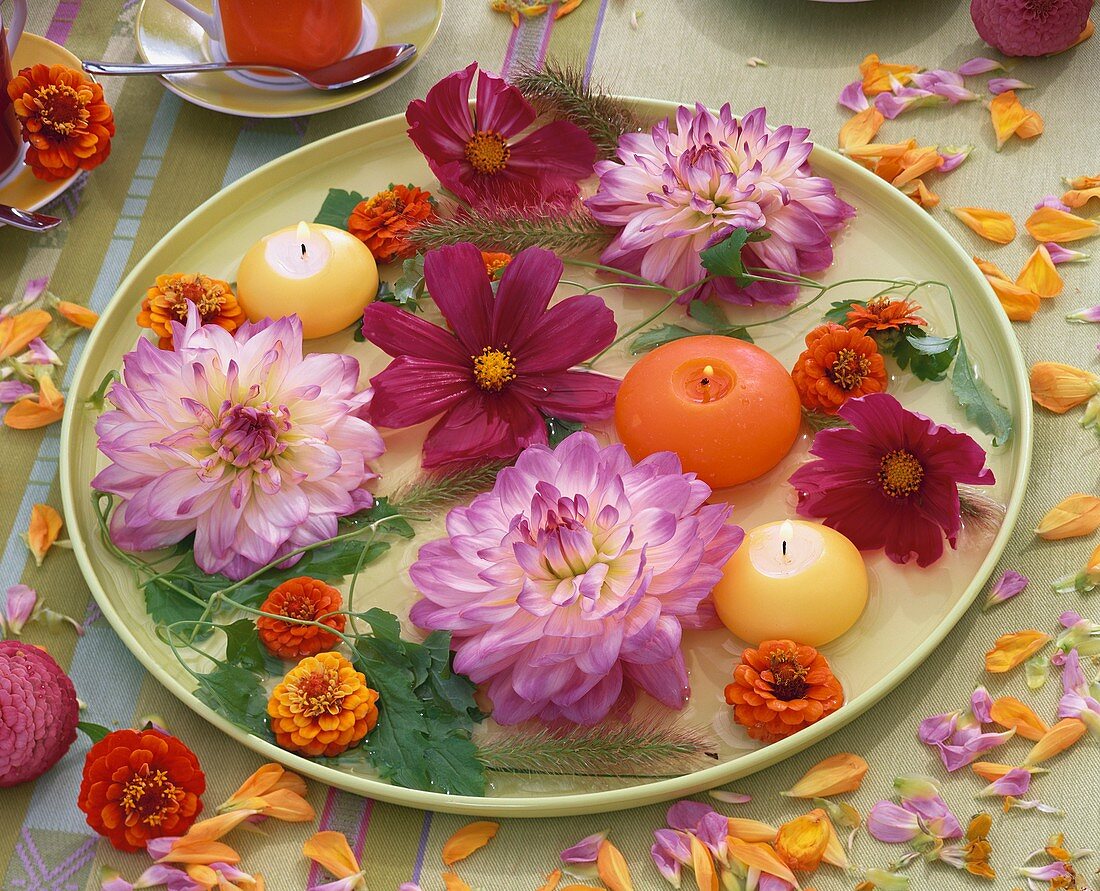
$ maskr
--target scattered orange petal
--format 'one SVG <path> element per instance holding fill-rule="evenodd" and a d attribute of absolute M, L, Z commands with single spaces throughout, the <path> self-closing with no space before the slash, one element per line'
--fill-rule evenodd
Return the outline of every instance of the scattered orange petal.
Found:
<path fill-rule="evenodd" d="M 860 756 L 850 753 L 840 753 L 821 761 L 809 769 L 806 773 L 789 791 L 781 793 L 789 797 L 808 799 L 827 797 L 855 790 L 859 788 L 868 769 L 868 763 Z"/>
<path fill-rule="evenodd" d="M 56 307 L 59 313 L 71 323 L 83 328 L 90 329 L 95 325 L 99 318 L 99 314 L 87 307 L 67 301 L 59 301 Z"/>
<path fill-rule="evenodd" d="M 1038 310 L 1041 302 L 1038 295 L 1008 280 L 986 274 L 986 278 L 998 299 L 1008 318 L 1012 321 L 1029 321 Z"/>
<path fill-rule="evenodd" d="M 563 874 L 561 869 L 556 869 L 547 875 L 546 880 L 536 891 L 556 891 Z"/>
<path fill-rule="evenodd" d="M 1037 741 L 1048 732 L 1049 728 L 1035 713 L 1029 706 L 1014 697 L 1004 696 L 994 700 L 990 713 L 992 720 L 1003 727 L 1014 729 L 1017 735 L 1028 740 Z"/>
<path fill-rule="evenodd" d="M 1030 139 L 1042 134 L 1044 130 L 1044 120 L 1038 112 L 1033 110 L 1027 110 L 1024 120 L 1016 130 L 1016 135 L 1021 138 L 1026 139 Z"/>
<path fill-rule="evenodd" d="M 902 170 L 890 180 L 895 187 L 900 187 L 930 171 L 936 169 L 945 162 L 935 146 L 924 146 L 907 151 L 901 158 Z"/>
<path fill-rule="evenodd" d="M 8 408 L 3 417 L 4 425 L 10 428 L 24 430 L 42 428 L 62 419 L 64 412 L 64 398 L 56 388 L 48 376 L 44 376 L 39 379 L 39 393 L 19 400 Z"/>
<path fill-rule="evenodd" d="M 1010 215 L 1003 212 L 977 207 L 954 207 L 950 210 L 956 217 L 973 231 L 982 237 L 999 244 L 1006 244 L 1012 241 L 1016 234 L 1015 223 Z"/>
<path fill-rule="evenodd" d="M 858 67 L 863 79 L 863 93 L 869 97 L 892 89 L 891 77 L 903 84 L 909 83 L 911 74 L 920 71 L 920 66 L 903 65 L 881 62 L 877 54 L 872 53 L 867 55 Z"/>
<path fill-rule="evenodd" d="M 941 200 L 940 196 L 929 189 L 927 187 L 921 178 L 917 178 L 902 188 L 902 192 L 912 199 L 921 207 L 927 209 L 937 207 Z"/>
<path fill-rule="evenodd" d="M 46 504 L 35 504 L 32 508 L 30 520 L 26 536 L 27 544 L 33 555 L 37 566 L 41 566 L 47 553 L 57 539 L 63 524 L 62 517 L 56 509 Z"/>
<path fill-rule="evenodd" d="M 0 359 L 10 358 L 20 352 L 35 338 L 41 335 L 53 319 L 47 311 L 35 309 L 0 319 Z"/>
<path fill-rule="evenodd" d="M 916 148 L 917 140 L 912 138 L 903 143 L 887 144 L 878 144 L 874 143 L 855 146 L 843 152 L 850 158 L 878 159 L 885 158 L 900 158 L 908 152 Z"/>
<path fill-rule="evenodd" d="M 442 851 L 442 858 L 444 865 L 450 866 L 465 859 L 478 850 L 486 846 L 499 830 L 499 824 L 491 821 L 475 821 L 464 826 L 452 835 L 444 845 Z"/>
<path fill-rule="evenodd" d="M 814 872 L 819 866 L 829 843 L 831 823 L 825 811 L 818 807 L 808 813 L 793 819 L 781 825 L 774 845 L 775 850 L 779 857 L 793 870 L 805 872 Z"/>
<path fill-rule="evenodd" d="M 886 118 L 872 105 L 852 116 L 841 128 L 838 137 L 838 144 L 841 149 L 848 149 L 869 144 L 876 135 L 883 124 Z"/>
<path fill-rule="evenodd" d="M 729 853 L 748 867 L 753 868 L 785 880 L 794 886 L 798 886 L 797 880 L 792 872 L 780 858 L 770 845 L 763 843 L 750 844 L 731 838 L 728 842 Z"/>
<path fill-rule="evenodd" d="M 1035 534 L 1042 539 L 1052 541 L 1092 534 L 1100 525 L 1100 498 L 1082 493 L 1077 493 L 1064 499 L 1057 505 L 1049 510 L 1035 529 Z"/>
<path fill-rule="evenodd" d="M 997 152 L 1014 134 L 1025 138 L 1030 138 L 1042 132 L 1043 122 L 1038 113 L 1027 109 L 1021 104 L 1014 90 L 1009 90 L 997 96 L 991 101 L 989 106 L 997 143 Z"/>
<path fill-rule="evenodd" d="M 1029 767 L 1047 760 L 1068 748 L 1078 741 L 1087 731 L 1087 725 L 1078 718 L 1065 718 L 1056 724 L 1038 741 L 1025 758 L 1022 766 Z"/>
<path fill-rule="evenodd" d="M 302 851 L 303 855 L 317 863 L 338 879 L 348 878 L 362 871 L 343 833 L 335 831 L 318 831 L 305 842 Z"/>
<path fill-rule="evenodd" d="M 1029 381 L 1033 400 L 1043 407 L 1053 412 L 1061 414 L 1089 400 L 1100 391 L 1100 377 L 1086 370 L 1060 363 L 1050 362 L 1039 362 L 1032 366 Z"/>
<path fill-rule="evenodd" d="M 690 848 L 692 859 L 692 867 L 698 891 L 719 891 L 718 877 L 716 873 L 713 858 L 708 848 L 696 836 L 690 835 Z"/>
<path fill-rule="evenodd" d="M 1012 766 L 993 762 L 978 761 L 971 764 L 971 769 L 976 775 L 990 783 L 1002 777 L 1016 768 Z"/>
<path fill-rule="evenodd" d="M 558 891 L 598 891 L 597 886 L 574 884 L 569 884 L 571 885 L 561 887 Z"/>
<path fill-rule="evenodd" d="M 286 822 L 308 822 L 315 818 L 315 811 L 305 798 L 307 788 L 304 780 L 296 774 L 285 770 L 279 764 L 267 763 L 259 768 L 224 802 L 217 809 L 217 814 L 228 813 L 243 809 L 253 811 L 257 814 Z"/>
<path fill-rule="evenodd" d="M 1074 208 L 1080 208 L 1086 205 L 1092 198 L 1096 198 L 1100 199 L 1100 185 L 1085 189 L 1073 189 L 1065 192 L 1061 198 L 1062 203 Z"/>
<path fill-rule="evenodd" d="M 1084 175 L 1066 179 L 1066 183 L 1074 190 L 1085 190 L 1100 187 L 1100 174 L 1095 175 Z"/>
<path fill-rule="evenodd" d="M 597 855 L 597 872 L 600 879 L 610 891 L 634 891 L 627 863 L 624 857 L 617 847 L 605 838 L 600 844 Z"/>
<path fill-rule="evenodd" d="M 461 878 L 456 874 L 452 872 L 443 872 L 442 877 L 446 891 L 472 891 L 469 885 Z"/>
<path fill-rule="evenodd" d="M 1024 226 L 1035 240 L 1042 242 L 1052 241 L 1059 243 L 1076 241 L 1094 236 L 1100 232 L 1100 223 L 1055 208 L 1041 207 L 1030 215 Z"/>
<path fill-rule="evenodd" d="M 1043 245 L 1039 245 L 1027 260 L 1016 281 L 1017 285 L 1026 289 L 1042 298 L 1052 298 L 1061 293 L 1064 283 L 1051 258 L 1048 249 Z"/>
<path fill-rule="evenodd" d="M 988 277 L 992 277 L 1002 279 L 1006 281 L 1012 280 L 997 266 L 991 262 L 975 256 L 972 258 L 981 271 Z"/>
<path fill-rule="evenodd" d="M 186 835 L 174 842 L 169 852 L 158 860 L 158 863 L 207 865 L 218 862 L 232 864 L 240 863 L 241 856 L 231 847 L 221 842 L 204 839 L 193 839 Z"/>
<path fill-rule="evenodd" d="M 773 843 L 778 832 L 778 828 L 762 822 L 754 820 L 730 817 L 728 821 L 729 825 L 728 835 L 741 841 L 750 843 L 761 842 Z"/>
<path fill-rule="evenodd" d="M 847 869 L 849 865 L 849 860 L 845 849 L 841 841 L 831 820 L 827 820 L 828 826 L 829 838 L 822 858 L 824 862 L 841 869 Z"/>
<path fill-rule="evenodd" d="M 1001 635 L 996 641 L 993 648 L 985 655 L 985 670 L 990 673 L 1005 673 L 1021 664 L 1041 649 L 1052 638 L 1048 634 L 1035 630 L 1027 630 Z"/>

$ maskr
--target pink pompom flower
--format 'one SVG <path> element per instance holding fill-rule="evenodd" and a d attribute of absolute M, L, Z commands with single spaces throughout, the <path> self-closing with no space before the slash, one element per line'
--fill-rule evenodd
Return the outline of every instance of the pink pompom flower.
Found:
<path fill-rule="evenodd" d="M 675 454 L 661 451 L 634 465 L 621 444 L 601 448 L 592 434 L 577 432 L 554 448 L 531 446 L 499 474 L 493 489 L 447 515 L 447 536 L 424 545 L 409 573 L 422 598 L 413 605 L 409 618 L 423 630 L 451 630 L 455 669 L 485 687 L 497 723 L 511 724 L 534 718 L 593 724 L 632 701 L 636 690 L 644 691 L 669 708 L 680 709 L 691 692 L 680 642 L 683 629 L 715 626 L 715 611 L 709 597 L 725 563 L 744 538 L 741 528 L 728 524 L 729 504 L 705 504 L 711 488 L 683 471 Z"/>
<path fill-rule="evenodd" d="M 978 34 L 985 42 L 1009 56 L 1040 56 L 1063 51 L 1074 44 L 1086 28 L 1093 0 L 971 0 L 970 13 Z"/>

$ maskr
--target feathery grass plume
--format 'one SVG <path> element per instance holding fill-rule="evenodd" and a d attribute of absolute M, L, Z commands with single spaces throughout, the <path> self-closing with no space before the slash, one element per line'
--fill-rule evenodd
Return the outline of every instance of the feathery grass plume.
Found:
<path fill-rule="evenodd" d="M 815 433 L 822 430 L 840 427 L 847 427 L 851 426 L 847 421 L 836 415 L 832 415 L 815 410 L 807 409 L 803 407 L 802 412 L 804 421 L 811 431 Z"/>
<path fill-rule="evenodd" d="M 471 465 L 437 473 L 424 473 L 404 484 L 392 495 L 391 501 L 395 509 L 404 516 L 414 519 L 425 519 L 456 505 L 467 503 L 477 495 L 492 488 L 498 473 L 512 462 L 493 462 L 488 464 Z"/>
<path fill-rule="evenodd" d="M 514 254 L 530 246 L 542 247 L 563 254 L 576 254 L 601 250 L 615 234 L 613 230 L 598 223 L 580 206 L 566 211 L 511 208 L 468 210 L 451 219 L 440 219 L 421 225 L 408 236 L 419 252 L 468 241 L 482 250 L 499 250 Z"/>
<path fill-rule="evenodd" d="M 605 721 L 595 725 L 552 728 L 537 724 L 523 725 L 478 740 L 478 757 L 487 770 L 502 772 L 583 776 L 634 777 L 660 777 L 679 776 L 712 764 L 717 757 L 714 753 L 717 744 L 699 729 L 678 727 L 659 717 L 643 717 L 624 723 Z"/>
<path fill-rule="evenodd" d="M 972 486 L 958 485 L 961 518 L 963 526 L 959 539 L 960 546 L 967 548 L 975 548 L 985 545 L 995 534 L 1002 524 L 1006 513 L 1006 506 Z"/>
<path fill-rule="evenodd" d="M 620 136 L 627 132 L 640 130 L 640 123 L 630 110 L 627 104 L 584 82 L 583 71 L 577 68 L 549 63 L 541 70 L 530 67 L 523 69 L 512 81 L 539 112 L 555 118 L 568 120 L 584 129 L 598 146 L 600 159 L 609 159 L 615 156 Z"/>

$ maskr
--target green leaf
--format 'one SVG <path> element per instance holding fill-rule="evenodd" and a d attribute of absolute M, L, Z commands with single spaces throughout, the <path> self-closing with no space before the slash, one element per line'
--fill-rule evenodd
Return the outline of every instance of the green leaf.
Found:
<path fill-rule="evenodd" d="M 329 225 L 346 230 L 349 218 L 355 207 L 363 200 L 364 196 L 357 192 L 337 189 L 330 189 L 313 223 Z"/>
<path fill-rule="evenodd" d="M 639 335 L 630 345 L 630 352 L 636 355 L 653 349 L 666 343 L 687 337 L 695 336 L 699 333 L 678 325 L 667 324 L 646 331 Z"/>
<path fill-rule="evenodd" d="M 709 329 L 713 330 L 726 328 L 730 327 L 728 319 L 722 307 L 716 302 L 709 302 L 697 299 L 690 302 L 688 308 L 688 314 Z"/>
<path fill-rule="evenodd" d="M 546 415 L 545 420 L 549 444 L 552 448 L 573 433 L 583 429 L 584 426 L 582 422 L 575 421 L 548 416 Z"/>
<path fill-rule="evenodd" d="M 267 711 L 268 695 L 262 684 L 262 677 L 258 673 L 239 666 L 221 663 L 212 672 L 196 675 L 197 687 L 194 693 L 197 698 L 232 723 L 253 734 L 265 739 L 272 738 L 267 723 Z"/>
<path fill-rule="evenodd" d="M 225 659 L 228 664 L 250 671 L 278 675 L 284 674 L 286 667 L 280 659 L 271 655 L 260 641 L 254 619 L 246 618 L 220 627 L 226 638 L 226 650 Z"/>
<path fill-rule="evenodd" d="M 345 517 L 339 521 L 342 528 L 360 528 L 378 523 L 377 528 L 380 533 L 394 534 L 407 539 L 414 538 L 415 530 L 405 519 L 400 516 L 401 512 L 400 506 L 392 504 L 387 496 L 375 497 L 374 503 L 371 508 Z"/>
<path fill-rule="evenodd" d="M 91 741 L 94 744 L 100 741 L 110 732 L 107 728 L 97 724 L 89 722 L 77 722 L 77 729 L 84 733 Z"/>
<path fill-rule="evenodd" d="M 1011 438 L 1013 431 L 1013 421 L 1011 415 L 1002 403 L 996 397 L 984 381 L 978 378 L 970 362 L 964 344 L 960 341 L 951 382 L 952 388 L 960 405 L 964 407 L 967 417 L 984 432 L 992 436 L 994 445 L 1003 445 Z"/>
<path fill-rule="evenodd" d="M 850 300 L 833 302 L 830 309 L 824 315 L 824 320 L 831 323 L 845 325 L 847 321 L 847 316 L 853 305 L 862 306 L 867 306 L 866 301 Z"/>
<path fill-rule="evenodd" d="M 392 287 L 384 283 L 380 287 L 377 300 L 393 304 L 410 312 L 422 312 L 421 299 L 429 296 L 425 284 L 423 255 L 419 254 L 403 261 L 401 276 L 393 282 Z"/>
<path fill-rule="evenodd" d="M 754 343 L 752 336 L 745 327 L 736 326 L 732 326 L 713 333 L 724 336 L 745 341 L 749 343 Z"/>
<path fill-rule="evenodd" d="M 749 232 L 743 228 L 732 229 L 730 236 L 719 243 L 700 252 L 700 260 L 707 272 L 713 275 L 733 278 L 742 287 L 748 285 L 751 280 L 746 274 L 740 251 L 749 239 Z"/>
<path fill-rule="evenodd" d="M 922 328 L 914 326 L 905 326 L 899 337 L 893 339 L 891 353 L 902 369 L 908 368 L 919 379 L 929 381 L 940 381 L 946 379 L 947 371 L 956 356 L 960 342 L 958 335 L 948 338 L 926 334 Z M 883 340 L 879 342 L 885 349 L 889 349 Z"/>

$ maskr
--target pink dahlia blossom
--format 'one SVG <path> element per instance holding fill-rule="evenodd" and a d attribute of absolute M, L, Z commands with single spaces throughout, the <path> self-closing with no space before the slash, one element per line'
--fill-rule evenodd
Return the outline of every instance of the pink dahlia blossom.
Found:
<path fill-rule="evenodd" d="M 987 43 L 1008 56 L 1040 56 L 1063 51 L 1073 45 L 1086 27 L 1094 0 L 972 0 L 970 8 L 971 16 L 979 36 Z"/>
<path fill-rule="evenodd" d="M 734 117 L 727 103 L 716 116 L 699 104 L 695 110 L 679 107 L 673 123 L 665 119 L 647 133 L 627 133 L 619 139 L 618 160 L 597 163 L 598 192 L 585 202 L 596 219 L 605 224 L 622 227 L 601 260 L 679 290 L 705 277 L 699 252 L 737 228 L 769 232 L 768 239 L 748 243 L 741 253 L 746 264 L 798 274 L 823 270 L 833 261 L 831 236 L 840 230 L 855 210 L 837 197 L 833 184 L 826 178 L 813 176 L 807 160 L 812 149 L 808 130 L 785 125 L 773 130 L 766 125 L 766 109 L 758 108 L 741 118 Z M 686 292 L 684 301 L 713 292 L 734 303 L 791 303 L 798 292 L 793 286 L 757 282 L 742 290 L 730 279 L 717 279 L 705 288 Z"/>
<path fill-rule="evenodd" d="M 520 91 L 500 78 L 479 70 L 476 63 L 445 77 L 429 90 L 425 99 L 412 101 L 406 110 L 409 137 L 424 156 L 442 186 L 470 204 L 525 205 L 575 199 L 579 182 L 591 176 L 597 150 L 590 137 L 579 126 L 564 120 L 553 121 L 521 136 L 533 124 L 537 113 Z M 474 107 L 470 109 L 469 94 L 476 73 L 478 77 Z"/>
<path fill-rule="evenodd" d="M 186 325 L 173 323 L 174 351 L 163 351 L 144 338 L 124 357 L 122 379 L 107 392 L 114 409 L 97 419 L 98 448 L 112 462 L 94 478 L 91 486 L 122 498 L 111 519 L 111 538 L 119 547 L 137 552 L 165 547 L 195 533 L 195 561 L 205 571 L 239 579 L 293 549 L 336 535 L 338 518 L 371 506 L 373 499 L 366 486 L 376 475 L 367 463 L 385 450 L 380 435 L 364 418 L 372 392 L 358 390 L 359 365 L 351 356 L 336 354 L 303 355 L 301 322 L 296 316 L 245 325 L 232 334 L 216 326 L 204 326 L 192 306 Z"/>
<path fill-rule="evenodd" d="M 711 488 L 683 471 L 676 455 L 658 452 L 634 466 L 621 444 L 601 448 L 591 434 L 579 431 L 554 448 L 531 446 L 500 474 L 493 489 L 447 515 L 447 537 L 425 544 L 409 574 L 423 597 L 411 608 L 410 619 L 425 630 L 451 630 L 455 669 L 485 687 L 497 723 L 512 724 L 533 718 L 594 724 L 618 706 L 627 707 L 639 688 L 670 708 L 681 709 L 690 692 L 681 646 L 682 629 L 714 626 L 715 614 L 709 595 L 725 563 L 744 538 L 741 528 L 726 523 L 731 509 L 727 504 L 706 505 Z"/>
<path fill-rule="evenodd" d="M 12 786 L 35 779 L 50 769 L 68 750 L 75 740 L 78 717 L 78 703 L 73 683 L 56 662 L 43 649 L 12 640 L 0 640 L 0 731 L 0 788 Z"/>

